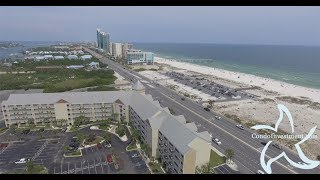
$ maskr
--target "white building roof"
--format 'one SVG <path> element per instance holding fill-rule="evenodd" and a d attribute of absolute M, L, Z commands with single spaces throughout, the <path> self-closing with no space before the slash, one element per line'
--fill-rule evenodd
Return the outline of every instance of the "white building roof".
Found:
<path fill-rule="evenodd" d="M 99 63 L 97 62 L 92 62 L 88 65 L 93 66 L 99 65 Z"/>

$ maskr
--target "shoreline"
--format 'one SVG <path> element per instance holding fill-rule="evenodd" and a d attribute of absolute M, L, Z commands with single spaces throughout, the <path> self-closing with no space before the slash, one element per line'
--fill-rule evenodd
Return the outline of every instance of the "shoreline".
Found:
<path fill-rule="evenodd" d="M 312 101 L 320 103 L 320 89 L 317 89 L 291 84 L 277 80 L 262 77 L 250 74 L 247 74 L 239 72 L 235 72 L 227 70 L 195 64 L 190 63 L 186 62 L 179 62 L 171 59 L 167 59 L 155 56 L 154 58 L 156 62 L 160 64 L 165 64 L 177 68 L 195 72 L 202 74 L 215 76 L 215 77 L 243 84 L 248 86 L 257 86 L 268 91 L 278 92 L 282 96 L 290 96 L 299 98 L 306 97 Z"/>

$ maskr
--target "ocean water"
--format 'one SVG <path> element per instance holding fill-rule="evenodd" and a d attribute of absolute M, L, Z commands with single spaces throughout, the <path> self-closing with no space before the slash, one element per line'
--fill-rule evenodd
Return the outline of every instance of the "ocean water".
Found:
<path fill-rule="evenodd" d="M 37 47 L 48 46 L 58 43 L 56 42 L 47 42 L 39 41 L 41 42 L 33 41 L 25 41 L 19 42 L 21 41 L 16 41 L 14 42 L 20 43 L 24 46 L 23 47 L 19 46 L 20 47 L 16 47 L 5 49 L 0 48 L 0 60 L 3 59 L 10 57 L 11 54 L 21 54 L 28 49 Z"/>
<path fill-rule="evenodd" d="M 164 58 L 173 59 L 179 61 L 185 61 L 196 64 L 249 74 L 256 75 L 262 77 L 278 80 L 292 84 L 319 89 L 320 89 L 320 47 L 302 46 L 258 45 L 244 45 L 210 44 L 205 44 L 153 43 L 134 43 L 134 48 L 154 52 L 156 56 Z"/>

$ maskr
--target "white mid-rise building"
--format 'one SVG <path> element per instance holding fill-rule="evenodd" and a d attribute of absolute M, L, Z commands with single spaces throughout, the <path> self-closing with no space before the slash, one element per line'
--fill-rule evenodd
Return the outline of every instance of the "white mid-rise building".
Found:
<path fill-rule="evenodd" d="M 120 43 L 112 43 L 112 56 L 113 56 L 117 58 L 121 58 L 122 56 L 122 44 Z"/>

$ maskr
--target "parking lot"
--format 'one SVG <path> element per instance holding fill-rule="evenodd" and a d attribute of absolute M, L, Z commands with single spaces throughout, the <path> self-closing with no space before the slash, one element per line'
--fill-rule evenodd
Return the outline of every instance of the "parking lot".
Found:
<path fill-rule="evenodd" d="M 83 156 L 79 157 L 64 157 L 56 161 L 51 169 L 49 169 L 49 173 L 58 174 L 115 174 L 119 173 L 134 174 L 139 174 L 150 173 L 145 163 L 141 157 L 138 151 L 127 152 L 126 150 L 120 151 L 114 151 L 110 148 L 105 147 L 99 148 L 97 146 L 93 146 L 88 148 L 82 149 Z M 108 164 L 107 161 L 107 155 L 113 154 L 117 157 L 117 161 L 119 164 L 119 169 L 115 169 L 114 163 Z M 136 157 L 131 157 L 135 154 L 139 155 Z"/>
<path fill-rule="evenodd" d="M 205 78 L 202 78 L 187 76 L 184 74 L 172 71 L 173 72 L 168 72 L 163 75 L 165 75 L 169 77 L 174 79 L 174 81 L 178 82 L 185 85 L 198 90 L 204 93 L 211 95 L 211 96 L 216 98 L 215 102 L 224 101 L 230 101 L 247 99 L 251 98 L 255 98 L 255 96 L 251 94 L 240 91 L 212 82 L 207 81 Z"/>
<path fill-rule="evenodd" d="M 1 151 L 0 156 L 0 163 L 1 161 L 0 169 L 8 171 L 10 171 L 18 169 L 22 169 L 26 166 L 23 164 L 15 164 L 14 162 L 22 158 L 26 158 L 31 160 L 34 164 L 39 165 L 43 165 L 47 167 L 47 168 L 51 166 L 54 159 L 57 153 L 57 151 L 60 145 L 59 144 L 56 140 L 45 140 L 41 141 L 35 140 L 33 141 L 19 142 L 9 143 L 9 144 L 6 148 Z"/>
<path fill-rule="evenodd" d="M 118 173 L 133 174 L 139 174 L 150 173 L 146 165 L 139 152 L 134 150 L 129 152 L 125 150 L 125 149 L 129 142 L 123 142 L 113 134 L 111 142 L 112 147 L 107 147 L 105 146 L 99 147 L 95 145 L 91 147 L 82 149 L 82 156 L 78 157 L 64 157 L 65 150 L 65 146 L 71 143 L 72 139 L 75 135 L 74 133 L 65 133 L 60 130 L 55 132 L 53 131 L 46 130 L 44 131 L 31 131 L 23 134 L 8 132 L 0 136 L 0 172 L 8 172 L 25 168 L 25 164 L 15 164 L 16 161 L 22 158 L 30 159 L 35 165 L 44 165 L 48 170 L 50 174 L 114 174 Z M 112 154 L 116 157 L 119 167 L 118 169 L 115 168 L 114 163 L 108 164 L 106 160 L 108 155 Z M 89 128 L 85 128 L 79 131 L 83 133 L 88 134 L 93 132 Z M 95 130 L 94 134 L 101 135 L 106 132 Z M 13 141 L 8 141 L 8 137 L 15 137 Z"/>

